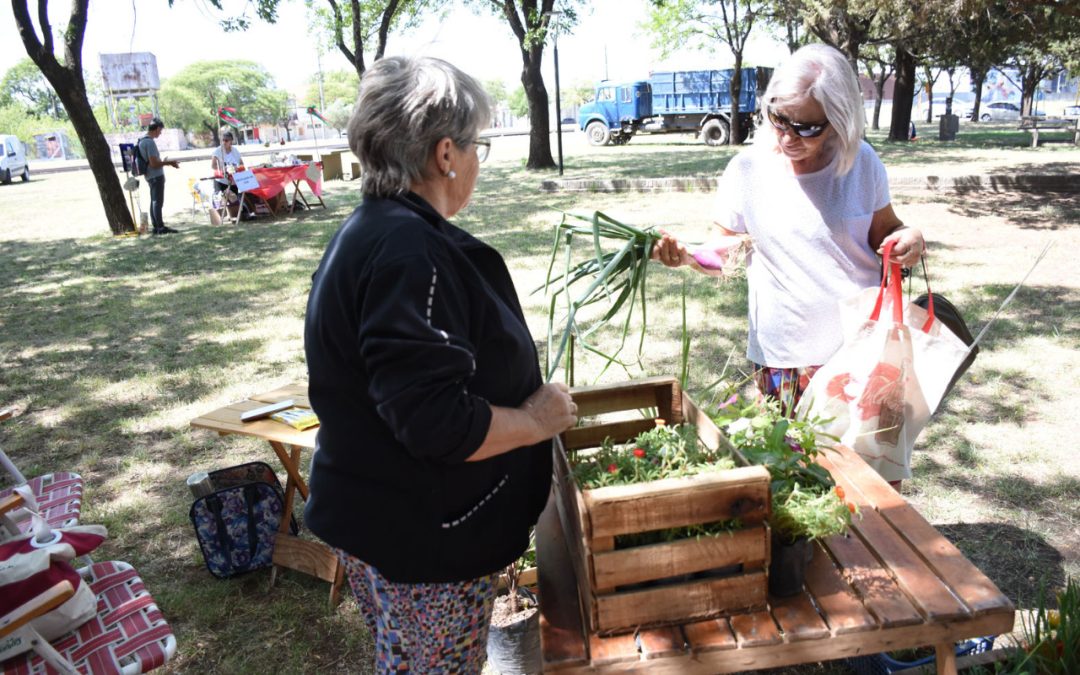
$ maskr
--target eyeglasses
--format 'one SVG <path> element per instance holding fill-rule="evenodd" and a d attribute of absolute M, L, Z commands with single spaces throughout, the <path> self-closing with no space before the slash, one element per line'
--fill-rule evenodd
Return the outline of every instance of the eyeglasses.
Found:
<path fill-rule="evenodd" d="M 484 162 L 490 154 L 491 142 L 490 138 L 477 138 L 474 142 L 474 144 L 479 162 Z"/>
<path fill-rule="evenodd" d="M 828 120 L 818 123 L 797 123 L 784 116 L 769 109 L 767 114 L 770 122 L 776 129 L 783 133 L 790 130 L 798 136 L 802 138 L 816 138 L 822 135 L 826 130 L 829 124 Z"/>

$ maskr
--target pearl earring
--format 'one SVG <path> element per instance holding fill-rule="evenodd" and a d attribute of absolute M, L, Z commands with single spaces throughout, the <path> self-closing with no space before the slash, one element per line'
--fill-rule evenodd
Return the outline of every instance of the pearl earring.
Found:
<path fill-rule="evenodd" d="M 452 170 L 449 170 L 446 175 L 447 177 L 448 178 L 452 180 L 456 178 L 456 172 Z"/>

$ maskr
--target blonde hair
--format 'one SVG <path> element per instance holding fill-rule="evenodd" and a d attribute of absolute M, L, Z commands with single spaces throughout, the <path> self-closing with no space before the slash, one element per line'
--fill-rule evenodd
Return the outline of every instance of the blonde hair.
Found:
<path fill-rule="evenodd" d="M 347 128 L 350 147 L 363 167 L 362 190 L 365 194 L 388 196 L 408 191 L 412 183 L 422 178 L 432 149 L 439 140 L 448 137 L 462 149 L 475 142 L 479 130 L 487 126 L 491 118 L 491 100 L 479 82 L 444 60 L 430 57 L 392 56 L 379 59 L 364 74 L 360 83 L 359 95 Z"/>
<path fill-rule="evenodd" d="M 763 98 L 764 105 L 770 109 L 798 106 L 812 99 L 821 105 L 834 132 L 826 141 L 826 148 L 838 155 L 836 171 L 839 176 L 850 171 L 858 154 L 865 128 L 865 116 L 861 89 L 856 76 L 847 60 L 839 50 L 823 44 L 811 44 L 803 47 L 792 54 L 790 58 L 774 71 Z M 778 148 L 777 134 L 757 134 L 760 143 Z"/>

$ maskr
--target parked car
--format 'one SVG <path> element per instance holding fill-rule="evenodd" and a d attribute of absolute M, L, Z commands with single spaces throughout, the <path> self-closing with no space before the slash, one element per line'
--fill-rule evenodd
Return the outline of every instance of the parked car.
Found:
<path fill-rule="evenodd" d="M 25 146 L 15 135 L 0 135 L 0 150 L 2 154 L 0 158 L 0 183 L 9 184 L 15 175 L 19 175 L 24 183 L 30 180 L 28 165 L 25 154 Z"/>
<path fill-rule="evenodd" d="M 1067 117 L 1080 117 L 1080 105 L 1074 105 L 1070 106 L 1065 106 L 1063 114 Z"/>
<path fill-rule="evenodd" d="M 979 120 L 984 122 L 995 121 L 1010 121 L 1019 120 L 1021 116 L 1021 109 L 1019 103 L 1004 101 L 996 101 L 991 103 L 983 102 L 980 107 Z M 968 119 L 972 119 L 973 111 L 973 107 L 969 107 L 966 116 Z M 1040 117 L 1045 117 L 1045 112 L 1041 111 L 1036 111 L 1033 116 Z"/>

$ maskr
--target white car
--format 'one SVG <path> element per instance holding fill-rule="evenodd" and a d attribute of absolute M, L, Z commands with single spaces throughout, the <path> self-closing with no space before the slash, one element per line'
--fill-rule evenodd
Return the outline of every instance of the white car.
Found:
<path fill-rule="evenodd" d="M 995 121 L 1012 121 L 1019 120 L 1021 116 L 1021 109 L 1019 103 L 1004 101 L 998 101 L 990 103 L 983 102 L 980 107 L 979 120 L 984 122 Z M 1033 116 L 1040 117 L 1045 117 L 1045 113 L 1041 111 L 1036 111 Z M 972 118 L 973 107 L 968 109 L 967 114 L 968 119 Z"/>
<path fill-rule="evenodd" d="M 23 182 L 28 182 L 30 178 L 28 166 L 25 154 L 25 146 L 15 135 L 0 135 L 0 175 L 0 183 L 8 184 L 12 181 L 12 177 L 18 175 Z"/>
<path fill-rule="evenodd" d="M 1067 117 L 1080 117 L 1080 105 L 1074 105 L 1072 106 L 1066 106 L 1064 109 L 1063 115 Z"/>

